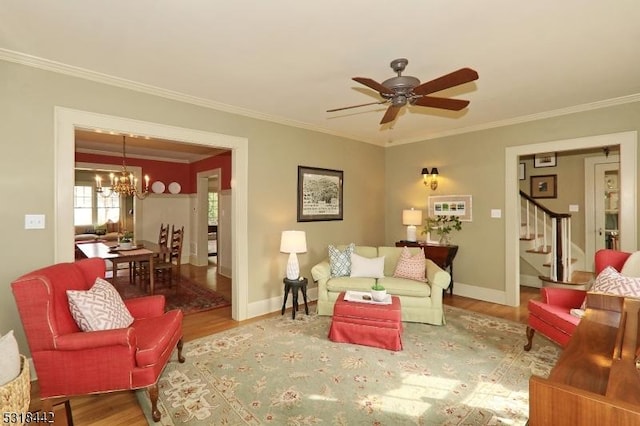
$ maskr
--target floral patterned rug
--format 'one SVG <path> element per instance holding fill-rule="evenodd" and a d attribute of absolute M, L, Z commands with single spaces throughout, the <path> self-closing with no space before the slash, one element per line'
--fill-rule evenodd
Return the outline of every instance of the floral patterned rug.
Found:
<path fill-rule="evenodd" d="M 181 276 L 179 284 L 173 283 L 172 287 L 158 283 L 154 291 L 155 294 L 163 294 L 165 297 L 165 310 L 182 309 L 184 314 L 189 314 L 231 305 L 221 294 L 204 287 L 184 276 Z M 123 299 L 145 296 L 149 294 L 138 285 L 133 285 L 129 283 L 128 277 L 121 277 L 119 273 L 117 280 L 113 284 Z"/>
<path fill-rule="evenodd" d="M 175 352 L 160 379 L 160 407 L 163 425 L 406 425 L 492 425 L 496 424 L 525 425 L 528 414 L 528 380 L 532 374 L 547 377 L 560 352 L 559 347 L 536 334 L 532 350 L 526 353 L 522 348 L 526 341 L 524 325 L 445 306 L 447 323 L 444 327 L 404 322 L 403 351 L 396 352 L 364 346 L 331 342 L 327 337 L 331 317 L 298 315 L 294 321 L 288 315 L 272 318 L 186 343 L 183 350 L 188 361 L 179 365 Z M 147 417 L 151 409 L 145 391 L 138 391 L 138 398 Z"/>

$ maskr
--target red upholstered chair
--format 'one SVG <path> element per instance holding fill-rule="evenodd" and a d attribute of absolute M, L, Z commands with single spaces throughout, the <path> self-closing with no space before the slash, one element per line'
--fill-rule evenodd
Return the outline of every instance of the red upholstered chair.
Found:
<path fill-rule="evenodd" d="M 542 287 L 541 292 L 541 300 L 529 300 L 528 305 L 529 315 L 526 333 L 527 337 L 527 343 L 524 347 L 524 351 L 529 351 L 532 345 L 532 341 L 535 331 L 537 331 L 563 347 L 567 345 L 580 320 L 578 317 L 571 315 L 571 309 L 580 308 L 586 295 L 586 290 L 548 287 Z M 599 274 L 606 266 L 612 266 L 619 272 L 630 254 L 629 253 L 607 249 L 596 251 L 595 258 L 595 273 Z"/>
<path fill-rule="evenodd" d="M 164 296 L 158 295 L 125 300 L 126 305 L 135 321 L 127 328 L 85 332 L 80 330 L 70 312 L 66 290 L 87 290 L 92 287 L 96 278 L 105 276 L 105 262 L 97 257 L 69 263 L 62 263 L 40 269 L 16 279 L 12 284 L 12 288 L 38 377 L 40 392 L 45 408 L 50 407 L 51 398 L 147 388 L 151 401 L 153 419 L 159 422 L 161 414 L 157 408 L 158 390 L 158 379 L 177 345 L 179 362 L 185 362 L 182 353 L 182 323 L 183 315 L 181 310 L 164 311 Z"/>

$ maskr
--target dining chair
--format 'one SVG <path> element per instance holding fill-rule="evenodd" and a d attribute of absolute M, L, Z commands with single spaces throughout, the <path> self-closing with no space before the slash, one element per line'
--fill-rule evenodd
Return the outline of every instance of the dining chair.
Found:
<path fill-rule="evenodd" d="M 135 276 L 140 278 L 140 282 L 141 286 L 145 286 L 146 280 L 148 279 L 149 267 L 149 262 L 145 260 L 139 262 L 134 266 Z M 158 238 L 158 245 L 161 250 L 167 247 L 169 236 L 169 224 L 161 223 Z M 161 252 L 161 256 L 163 256 L 162 252 L 163 254 L 166 250 Z"/>
<path fill-rule="evenodd" d="M 154 262 L 154 272 L 156 275 L 156 279 L 168 282 L 170 288 L 172 285 L 172 280 L 174 275 L 176 276 L 179 283 L 181 266 L 181 257 L 184 235 L 184 226 L 180 228 L 176 228 L 172 224 L 171 231 L 171 237 L 165 256 L 161 255 L 157 262 Z"/>

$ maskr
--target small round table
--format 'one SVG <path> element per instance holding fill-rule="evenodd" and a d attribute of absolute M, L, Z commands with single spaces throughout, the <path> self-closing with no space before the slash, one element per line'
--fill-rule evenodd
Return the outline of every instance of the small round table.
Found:
<path fill-rule="evenodd" d="M 295 319 L 295 315 L 298 308 L 298 290 L 301 290 L 303 297 L 305 308 L 305 312 L 307 316 L 309 313 L 307 301 L 307 287 L 308 281 L 306 277 L 301 277 L 296 280 L 291 280 L 287 278 L 282 279 L 285 286 L 284 291 L 284 300 L 282 308 L 281 315 L 284 314 L 289 291 L 293 292 L 292 293 L 292 319 Z"/>

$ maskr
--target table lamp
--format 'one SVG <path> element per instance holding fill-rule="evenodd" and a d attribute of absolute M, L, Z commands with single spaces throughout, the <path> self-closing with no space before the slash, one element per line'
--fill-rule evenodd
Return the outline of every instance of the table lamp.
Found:
<path fill-rule="evenodd" d="M 304 231 L 287 230 L 282 232 L 281 239 L 280 252 L 289 253 L 289 257 L 286 270 L 286 277 L 290 280 L 295 280 L 299 279 L 300 275 L 299 263 L 298 262 L 297 253 L 303 253 L 307 251 L 306 236 Z"/>
<path fill-rule="evenodd" d="M 403 210 L 402 219 L 403 225 L 407 225 L 407 235 L 406 240 L 410 242 L 416 242 L 417 238 L 416 225 L 420 225 L 422 222 L 422 210 L 417 210 L 413 209 L 407 210 Z"/>

